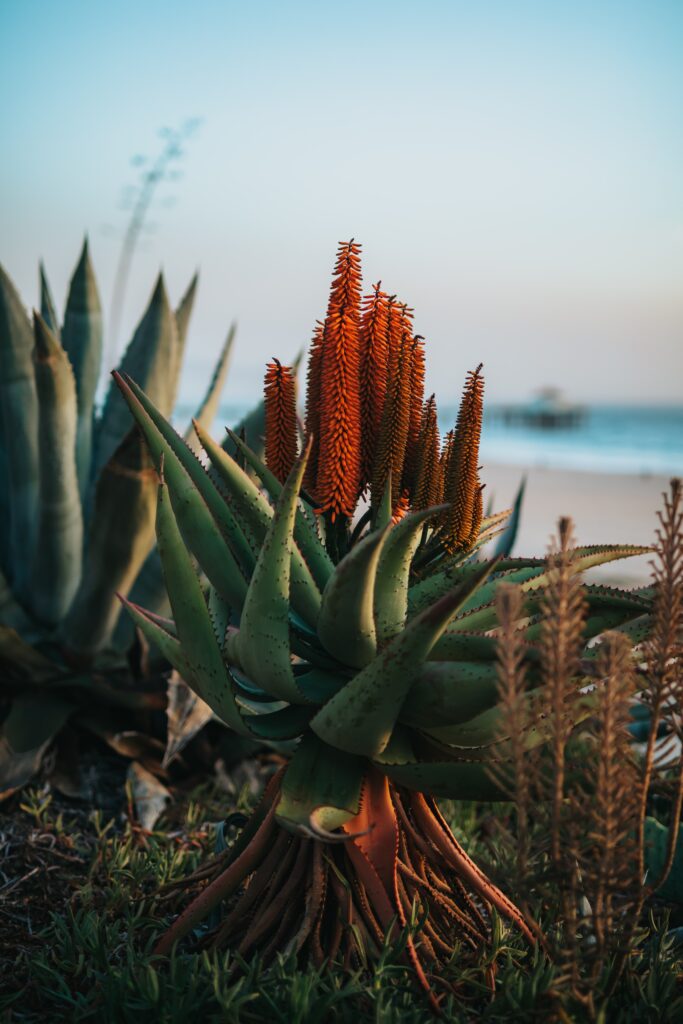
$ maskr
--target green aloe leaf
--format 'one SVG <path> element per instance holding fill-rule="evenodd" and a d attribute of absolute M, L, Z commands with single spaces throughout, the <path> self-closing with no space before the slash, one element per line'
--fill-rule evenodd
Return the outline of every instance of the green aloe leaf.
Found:
<path fill-rule="evenodd" d="M 56 338 L 60 339 L 60 322 L 48 280 L 43 262 L 41 261 L 39 265 L 40 295 L 40 309 L 41 315 L 49 328 Z"/>
<path fill-rule="evenodd" d="M 512 512 L 504 531 L 499 537 L 494 550 L 494 555 L 502 557 L 506 557 L 510 555 L 516 541 L 521 517 L 521 512 L 524 496 L 526 484 L 526 477 L 524 476 L 521 481 L 513 503 Z"/>
<path fill-rule="evenodd" d="M 421 760 L 413 749 L 410 736 L 397 730 L 398 734 L 384 751 L 373 760 L 374 765 L 393 782 L 406 788 L 438 797 L 465 800 L 496 801 L 509 798 L 490 778 L 487 765 L 479 761 L 469 761 L 465 759 L 436 761 Z"/>
<path fill-rule="evenodd" d="M 222 446 L 233 458 L 237 457 L 238 449 L 235 438 L 241 438 L 261 462 L 265 457 L 265 402 L 261 399 L 258 404 L 244 416 L 224 440 Z M 250 475 L 256 475 L 250 468 L 246 468 L 246 472 Z"/>
<path fill-rule="evenodd" d="M 148 419 L 141 415 L 139 419 L 156 465 L 160 469 L 163 464 L 163 471 L 177 522 L 184 539 L 206 576 L 224 598 L 239 610 L 242 606 L 247 592 L 247 585 L 229 546 L 216 523 L 206 502 L 172 450 Z"/>
<path fill-rule="evenodd" d="M 424 524 L 432 517 L 449 506 L 444 505 L 433 508 L 408 514 L 392 528 L 382 549 L 375 584 L 374 603 L 377 634 L 379 641 L 383 642 L 395 636 L 405 625 L 408 607 L 409 583 L 411 563 L 417 547 Z"/>
<path fill-rule="evenodd" d="M 323 740 L 347 752 L 373 757 L 382 752 L 388 743 L 406 697 L 434 645 L 462 604 L 496 567 L 493 563 L 480 568 L 477 576 L 445 596 L 410 622 L 403 632 L 390 641 L 372 661 L 346 684 L 312 719 L 311 728 Z"/>
<path fill-rule="evenodd" d="M 232 511 L 192 451 L 138 385 L 128 377 L 124 378 L 115 372 L 114 379 L 140 428 L 143 432 L 158 468 L 163 454 L 171 452 L 191 481 L 206 507 L 235 561 L 244 574 L 251 572 L 254 564 L 254 555 Z M 239 581 L 234 579 L 236 608 L 241 608 L 237 591 L 241 589 Z M 227 593 L 228 600 L 234 600 Z"/>
<path fill-rule="evenodd" d="M 33 548 L 36 525 L 39 481 L 38 432 L 38 409 L 32 353 L 34 345 L 33 331 L 18 293 L 4 269 L 0 267 L 0 415 L 3 421 L 3 447 L 6 463 L 6 476 L 0 487 L 0 492 L 9 499 L 9 508 L 5 508 L 1 533 L 9 539 L 5 567 L 15 593 L 20 600 L 28 598 L 30 561 L 27 555 Z"/>
<path fill-rule="evenodd" d="M 175 316 L 170 306 L 162 275 L 160 275 L 148 306 L 123 357 L 118 371 L 122 374 L 129 374 L 148 395 L 150 401 L 161 410 L 163 415 L 170 415 L 173 398 L 173 388 L 169 369 L 173 364 L 178 343 Z M 131 423 L 130 413 L 118 387 L 113 382 L 109 387 L 101 418 L 98 425 L 95 468 L 96 472 L 108 459 L 130 429 Z"/>
<path fill-rule="evenodd" d="M 171 504 L 167 486 L 163 482 L 159 485 L 156 523 L 158 544 L 173 616 L 179 639 L 193 675 L 187 680 L 190 685 L 196 685 L 198 694 L 229 727 L 244 734 L 244 728 L 231 683 L 213 627 L 201 587 L 180 532 Z"/>
<path fill-rule="evenodd" d="M 314 526 L 300 506 L 297 507 L 294 534 L 294 539 L 320 591 L 324 589 L 334 570 L 334 565 Z M 241 439 L 236 432 L 228 429 L 228 435 L 232 441 L 237 455 L 241 455 L 254 472 L 254 476 L 261 481 L 274 503 L 279 499 L 283 485 L 265 465 L 261 458 Z M 231 455 L 230 449 L 224 443 L 222 447 Z"/>
<path fill-rule="evenodd" d="M 503 575 L 502 579 L 492 581 L 482 592 L 481 605 L 477 596 L 450 627 L 454 633 L 462 629 L 469 631 L 483 631 L 495 627 L 497 620 L 494 602 L 496 586 L 500 581 L 519 582 L 522 591 L 528 595 L 525 606 L 528 615 L 534 615 L 540 612 L 543 600 L 543 590 L 549 582 L 549 572 L 545 570 L 524 569 Z M 585 584 L 584 593 L 591 615 L 627 610 L 643 613 L 649 609 L 649 602 L 637 596 L 611 588 Z M 576 559 L 577 571 L 626 555 L 614 555 L 605 557 L 606 553 L 593 553 Z M 641 554 L 648 549 L 630 548 L 628 554 Z"/>
<path fill-rule="evenodd" d="M 206 393 L 191 424 L 186 430 L 184 437 L 185 441 L 193 451 L 197 451 L 198 441 L 196 430 L 196 423 L 209 432 L 217 413 L 229 366 L 236 328 L 234 323 L 231 327 L 216 364 L 213 375 Z"/>
<path fill-rule="evenodd" d="M 401 721 L 419 728 L 428 728 L 465 722 L 498 703 L 498 675 L 495 661 L 455 662 L 429 661 L 422 669 L 418 678 L 411 688 L 401 711 Z"/>
<path fill-rule="evenodd" d="M 273 517 L 273 509 L 257 486 L 232 457 L 213 440 L 201 424 L 195 421 L 195 427 L 200 442 L 209 457 L 212 467 L 226 488 L 231 505 L 240 524 L 257 556 Z M 292 549 L 292 560 L 290 584 L 291 603 L 294 610 L 310 628 L 314 628 L 320 610 L 321 596 L 311 572 L 296 542 Z M 295 541 L 297 532 L 295 522 Z"/>
<path fill-rule="evenodd" d="M 493 602 L 495 591 L 504 573 L 506 581 L 523 583 L 525 592 L 548 585 L 547 561 L 543 558 L 508 558 L 500 560 L 497 576 L 474 596 L 467 608 L 482 607 Z M 475 562 L 450 566 L 413 585 L 409 592 L 409 613 L 414 614 L 420 611 L 449 590 L 457 582 L 463 579 L 476 570 Z M 576 572 L 581 572 L 605 563 L 646 553 L 648 548 L 625 545 L 578 546 L 574 551 Z M 472 629 L 484 629 L 489 627 L 472 625 Z"/>
<path fill-rule="evenodd" d="M 164 659 L 170 663 L 199 696 L 202 696 L 201 680 L 196 680 L 191 663 L 177 637 L 166 628 L 158 618 L 152 615 L 146 610 L 119 595 L 122 606 L 130 617 L 131 622 L 138 627 L 149 643 L 156 646 Z"/>
<path fill-rule="evenodd" d="M 488 775 L 487 766 L 481 763 L 463 761 L 455 762 L 410 762 L 394 764 L 375 761 L 376 766 L 395 784 L 437 797 L 461 800 L 493 801 L 508 800 L 509 796 L 498 787 Z"/>
<path fill-rule="evenodd" d="M 302 706 L 292 705 L 267 714 L 245 716 L 244 721 L 247 728 L 255 737 L 270 741 L 282 741 L 299 737 L 306 728 L 314 709 Z"/>
<path fill-rule="evenodd" d="M 209 612 L 219 646 L 223 646 L 226 634 L 230 621 L 232 613 L 232 609 L 228 602 L 224 599 L 214 586 L 209 586 L 207 600 Z"/>
<path fill-rule="evenodd" d="M 66 306 L 61 339 L 74 371 L 78 404 L 78 420 L 76 450 L 76 460 L 80 492 L 84 499 L 90 480 L 93 440 L 95 396 L 100 374 L 102 354 L 103 321 L 100 300 L 86 237 L 77 266 L 71 279 Z M 127 431 L 127 426 L 120 436 L 119 441 Z"/>
<path fill-rule="evenodd" d="M 100 474 L 94 498 L 94 509 L 87 541 L 81 584 L 64 623 L 62 634 L 65 645 L 73 651 L 88 657 L 95 655 L 108 644 L 120 613 L 116 592 L 127 595 L 155 541 L 154 521 L 156 500 L 157 477 L 150 454 L 138 430 L 133 428 Z"/>
<path fill-rule="evenodd" d="M 38 529 L 31 567 L 31 608 L 37 620 L 49 626 L 57 625 L 67 612 L 76 593 L 80 581 L 83 544 L 83 523 L 76 465 L 77 403 L 74 375 L 66 353 L 41 316 L 36 312 L 34 322 L 35 340 L 34 359 L 37 390 L 39 401 L 39 437 L 40 475 Z"/>
<path fill-rule="evenodd" d="M 377 653 L 377 639 L 374 615 L 374 602 L 375 584 L 381 551 L 391 527 L 381 530 L 373 531 L 353 547 L 337 566 L 324 591 L 317 630 L 319 638 L 326 650 L 344 664 L 359 668 L 368 664 Z"/>
<path fill-rule="evenodd" d="M 289 636 L 290 582 L 294 522 L 298 496 L 310 448 L 310 441 L 306 450 L 291 471 L 283 489 L 265 538 L 250 582 L 242 614 L 237 644 L 242 667 L 256 684 L 277 698 L 296 703 L 306 702 L 297 686 L 291 663 Z"/>
<path fill-rule="evenodd" d="M 308 731 L 303 737 L 286 770 L 276 811 L 276 817 L 280 824 L 292 830 L 315 836 L 322 830 L 329 832 L 341 826 L 359 813 L 365 766 L 364 760 L 328 746 Z"/>
<path fill-rule="evenodd" d="M 129 593 L 130 601 L 152 613 L 171 614 L 159 554 L 155 545 L 145 560 Z M 134 639 L 134 630 L 132 620 L 122 609 L 112 639 L 112 646 L 119 651 L 128 651 Z"/>

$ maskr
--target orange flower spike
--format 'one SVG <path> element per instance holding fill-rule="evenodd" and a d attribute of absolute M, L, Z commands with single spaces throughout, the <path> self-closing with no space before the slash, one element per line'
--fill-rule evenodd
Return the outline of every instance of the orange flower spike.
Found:
<path fill-rule="evenodd" d="M 351 518 L 359 495 L 361 460 L 360 353 L 359 331 L 361 291 L 360 246 L 351 241 L 339 245 L 335 272 L 323 331 L 320 388 L 320 440 L 316 492 L 320 513 L 329 513 L 333 522 L 340 515 Z"/>
<path fill-rule="evenodd" d="M 410 511 L 410 499 L 407 492 L 403 492 L 398 501 L 397 504 L 392 513 L 392 524 L 395 525 Z"/>
<path fill-rule="evenodd" d="M 417 445 L 417 470 L 412 505 L 414 510 L 426 509 L 441 502 L 443 490 L 443 475 L 440 463 L 440 443 L 435 396 L 433 395 L 424 403 L 420 433 Z"/>
<path fill-rule="evenodd" d="M 416 334 L 412 340 L 411 371 L 410 396 L 410 418 L 405 465 L 403 473 L 403 485 L 410 493 L 415 489 L 418 467 L 418 443 L 422 422 L 424 395 L 425 369 L 425 353 L 424 338 Z"/>
<path fill-rule="evenodd" d="M 311 495 L 315 495 L 320 443 L 320 398 L 322 355 L 323 325 L 321 321 L 317 321 L 309 351 L 307 374 L 307 385 L 305 419 L 305 433 L 307 437 L 313 436 L 313 440 L 305 474 L 304 485 Z"/>
<path fill-rule="evenodd" d="M 480 365 L 475 371 L 468 374 L 458 415 L 454 437 L 445 470 L 444 499 L 450 506 L 444 517 L 441 536 L 443 544 L 451 553 L 465 549 L 473 543 L 481 521 L 481 509 L 482 501 L 479 477 L 479 450 L 483 413 L 483 395 L 484 385 Z"/>
<path fill-rule="evenodd" d="M 381 281 L 373 287 L 373 294 L 365 297 L 361 314 L 360 337 L 361 360 L 360 367 L 361 431 L 361 486 L 363 490 L 370 481 L 386 392 L 389 348 L 388 337 L 388 296 L 380 290 Z"/>
<path fill-rule="evenodd" d="M 372 504 L 378 506 L 381 501 L 390 469 L 392 476 L 392 508 L 396 511 L 402 492 L 401 484 L 410 420 L 410 394 L 412 347 L 412 334 L 408 328 L 409 320 L 405 313 L 405 307 L 391 306 L 389 312 L 389 327 L 390 341 L 387 390 L 377 447 L 372 482 Z M 398 326 L 403 328 L 403 337 L 397 342 Z"/>
<path fill-rule="evenodd" d="M 297 457 L 296 385 L 292 370 L 275 359 L 267 365 L 264 385 L 265 401 L 265 452 L 266 464 L 281 482 L 285 481 Z"/>

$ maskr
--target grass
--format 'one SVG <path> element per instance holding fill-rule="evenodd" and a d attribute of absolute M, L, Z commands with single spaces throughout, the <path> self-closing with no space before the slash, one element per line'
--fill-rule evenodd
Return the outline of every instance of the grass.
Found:
<path fill-rule="evenodd" d="M 215 781 L 181 795 L 152 833 L 141 831 L 127 802 L 94 813 L 43 788 L 29 789 L 5 805 L 0 834 L 4 854 L 0 884 L 0 1014 L 5 1022 L 80 1021 L 180 1024 L 185 1021 L 302 1024 L 423 1024 L 434 1019 L 408 971 L 399 962 L 401 943 L 387 947 L 375 973 L 303 970 L 284 956 L 266 971 L 257 959 L 245 964 L 228 954 L 180 950 L 168 961 L 153 957 L 151 949 L 172 912 L 156 893 L 161 885 L 187 875 L 215 845 L 215 823 L 231 813 L 248 811 L 252 800 L 248 785 L 231 794 Z M 527 949 L 497 921 L 493 949 L 475 969 L 459 969 L 457 951 L 447 976 L 457 987 L 444 1004 L 444 1018 L 449 1021 L 582 1020 L 580 1011 L 562 1003 L 558 969 Z M 652 921 L 651 937 L 636 956 L 602 1018 L 606 1021 L 675 1021 L 683 1018 L 681 951 L 666 934 L 664 919 Z M 495 861 L 499 875 L 505 875 L 507 854 L 489 807 L 447 802 L 443 806 L 456 834 L 486 868 Z M 491 991 L 488 969 L 496 962 L 495 991 Z"/>

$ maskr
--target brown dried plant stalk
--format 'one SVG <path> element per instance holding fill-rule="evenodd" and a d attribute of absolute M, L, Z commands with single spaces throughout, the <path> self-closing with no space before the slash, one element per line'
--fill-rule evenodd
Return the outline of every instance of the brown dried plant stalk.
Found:
<path fill-rule="evenodd" d="M 551 758 L 550 767 L 550 860 L 557 878 L 566 882 L 567 866 L 566 845 L 563 841 L 566 816 L 565 794 L 567 770 L 567 746 L 576 721 L 574 711 L 578 695 L 576 679 L 580 666 L 581 639 L 586 607 L 583 595 L 581 578 L 574 568 L 574 545 L 572 521 L 568 518 L 561 518 L 558 525 L 558 538 L 552 545 L 548 557 L 550 580 L 541 607 L 542 620 L 539 643 L 543 681 L 543 710 L 548 722 Z"/>
<path fill-rule="evenodd" d="M 581 977 L 582 996 L 592 1006 L 596 984 L 608 961 L 623 950 L 631 930 L 632 915 L 637 905 L 639 888 L 638 851 L 634 829 L 639 807 L 639 776 L 629 731 L 630 711 L 636 688 L 635 670 L 628 638 L 615 632 L 606 634 L 601 644 L 597 665 L 599 679 L 592 694 L 595 705 L 583 746 L 580 777 L 568 793 L 569 815 L 574 822 L 575 856 L 578 868 L 579 896 L 585 897 L 589 909 L 581 925 L 580 943 L 568 951 L 577 959 L 573 977 Z"/>
<path fill-rule="evenodd" d="M 655 556 L 653 567 L 654 604 L 652 629 L 643 651 L 646 662 L 646 686 L 640 697 L 650 708 L 650 725 L 643 767 L 640 805 L 637 824 L 640 874 L 644 878 L 645 866 L 644 862 L 645 848 L 644 831 L 648 795 L 660 772 L 656 760 L 656 745 L 661 723 L 665 723 L 668 731 L 681 742 L 683 738 L 683 495 L 680 479 L 672 479 L 669 494 L 663 494 L 664 507 L 657 514 L 660 525 L 656 531 Z M 683 757 L 679 749 L 677 763 L 673 768 L 673 786 L 669 785 L 671 805 L 667 851 L 663 867 L 658 878 L 649 880 L 644 896 L 649 895 L 662 885 L 671 870 L 679 831 L 683 801 Z"/>
<path fill-rule="evenodd" d="M 501 718 L 500 740 L 509 742 L 510 760 L 494 762 L 490 770 L 495 780 L 509 796 L 516 809 L 516 855 L 514 891 L 522 897 L 518 902 L 529 918 L 526 902 L 530 886 L 530 829 L 531 789 L 530 758 L 523 740 L 531 723 L 526 698 L 526 673 L 524 664 L 525 644 L 519 622 L 523 615 L 523 592 L 518 584 L 503 583 L 498 587 L 496 595 L 496 609 L 499 624 L 497 650 L 498 695 Z"/>

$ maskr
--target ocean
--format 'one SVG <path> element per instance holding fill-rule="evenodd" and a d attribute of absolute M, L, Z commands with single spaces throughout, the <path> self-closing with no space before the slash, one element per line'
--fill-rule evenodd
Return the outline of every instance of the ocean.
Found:
<path fill-rule="evenodd" d="M 488 407 L 484 423 L 481 452 L 482 462 L 507 464 L 529 467 L 568 469 L 641 475 L 658 474 L 683 475 L 683 406 L 634 406 L 596 405 L 587 407 L 584 421 L 576 428 L 544 430 L 502 423 L 497 406 Z M 253 403 L 231 403 L 222 405 L 214 427 L 217 437 L 222 424 L 234 425 Z M 454 425 L 457 407 L 440 410 L 441 429 L 445 431 Z M 180 428 L 195 410 L 184 406 L 176 410 L 174 419 Z"/>

